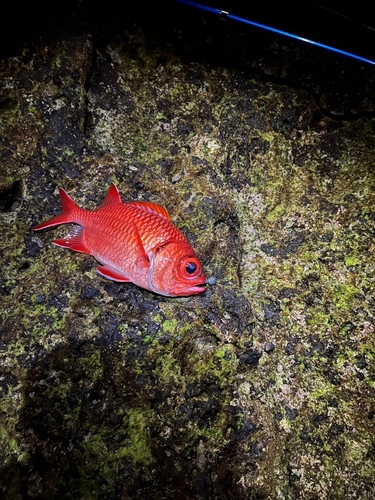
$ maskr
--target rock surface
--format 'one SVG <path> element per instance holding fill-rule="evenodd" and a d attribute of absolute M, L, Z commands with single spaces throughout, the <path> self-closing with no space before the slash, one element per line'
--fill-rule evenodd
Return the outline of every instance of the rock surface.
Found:
<path fill-rule="evenodd" d="M 369 499 L 375 497 L 374 246 L 375 201 L 373 69 L 254 32 L 186 13 L 193 21 L 180 20 L 171 27 L 161 15 L 155 23 L 138 17 L 120 24 L 107 16 L 104 21 L 78 4 L 56 30 L 37 40 L 28 38 L 11 47 L 0 62 L 0 209 L 1 240 L 0 421 L 0 489 L 2 498 L 13 499 L 312 499 Z M 96 275 L 94 258 L 50 246 L 50 241 L 66 231 L 66 227 L 34 235 L 29 227 L 60 212 L 57 187 L 64 187 L 83 208 L 97 207 L 113 180 L 126 200 L 152 200 L 166 207 L 177 226 L 188 236 L 215 284 L 200 296 L 171 300 L 132 286 L 108 281 Z M 227 43 L 233 42 L 233 61 Z"/>

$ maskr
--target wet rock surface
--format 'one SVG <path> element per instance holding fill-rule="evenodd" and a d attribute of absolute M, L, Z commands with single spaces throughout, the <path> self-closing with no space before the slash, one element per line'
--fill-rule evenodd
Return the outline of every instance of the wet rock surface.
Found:
<path fill-rule="evenodd" d="M 107 12 L 103 20 L 83 3 L 64 14 L 57 30 L 46 29 L 46 36 L 15 39 L 0 61 L 0 216 L 1 232 L 0 423 L 0 497 L 8 499 L 175 499 L 372 498 L 375 494 L 374 466 L 374 235 L 375 207 L 373 70 L 228 25 L 200 16 L 170 24 L 163 15 L 152 20 L 138 15 L 121 22 Z M 199 296 L 175 299 L 158 296 L 129 284 L 111 282 L 97 276 L 94 258 L 51 246 L 51 240 L 68 232 L 66 227 L 34 235 L 29 228 L 60 211 L 57 187 L 64 187 L 81 207 L 93 209 L 101 202 L 111 182 L 116 183 L 124 200 L 151 200 L 163 205 L 194 246 L 214 284 Z"/>

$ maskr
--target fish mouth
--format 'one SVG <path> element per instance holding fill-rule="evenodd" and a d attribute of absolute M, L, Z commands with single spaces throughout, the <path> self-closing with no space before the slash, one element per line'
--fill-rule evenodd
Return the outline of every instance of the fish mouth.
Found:
<path fill-rule="evenodd" d="M 207 279 L 208 280 L 204 279 L 205 280 L 200 283 L 196 284 L 188 289 L 189 293 L 194 293 L 196 294 L 204 292 L 207 288 L 216 285 L 216 278 L 212 276 Z"/>
<path fill-rule="evenodd" d="M 198 294 L 204 292 L 206 289 L 206 282 L 203 282 L 203 283 L 195 285 L 186 289 L 186 293 L 193 294 Z"/>
<path fill-rule="evenodd" d="M 206 287 L 207 283 L 205 278 L 203 277 L 202 281 L 194 284 L 193 286 L 190 286 L 185 289 L 185 292 L 189 294 L 196 294 L 203 293 L 206 289 Z"/>

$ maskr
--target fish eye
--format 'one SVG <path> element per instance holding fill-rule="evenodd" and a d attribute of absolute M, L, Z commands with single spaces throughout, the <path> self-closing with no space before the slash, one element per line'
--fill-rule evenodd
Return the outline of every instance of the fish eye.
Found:
<path fill-rule="evenodd" d="M 198 276 L 202 273 L 202 268 L 197 258 L 190 256 L 189 256 L 182 259 L 179 264 L 179 272 L 181 276 L 189 279 L 190 278 L 194 278 Z"/>
<path fill-rule="evenodd" d="M 197 264 L 194 262 L 188 262 L 185 267 L 186 272 L 191 275 L 192 274 L 196 271 L 197 268 Z"/>

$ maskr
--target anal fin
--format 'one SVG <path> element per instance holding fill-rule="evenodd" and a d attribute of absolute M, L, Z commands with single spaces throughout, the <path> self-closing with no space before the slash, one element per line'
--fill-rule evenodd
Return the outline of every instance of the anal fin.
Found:
<path fill-rule="evenodd" d="M 83 237 L 84 233 L 84 229 L 80 226 L 75 226 L 72 230 L 68 235 L 63 238 L 54 240 L 53 239 L 52 243 L 57 246 L 70 249 L 74 251 L 87 254 L 91 254 L 90 250 L 85 246 Z"/>
<path fill-rule="evenodd" d="M 97 272 L 101 275 L 111 280 L 121 282 L 130 282 L 130 279 L 129 279 L 123 274 L 119 271 L 108 265 L 103 265 L 105 266 L 98 266 L 97 268 Z"/>

